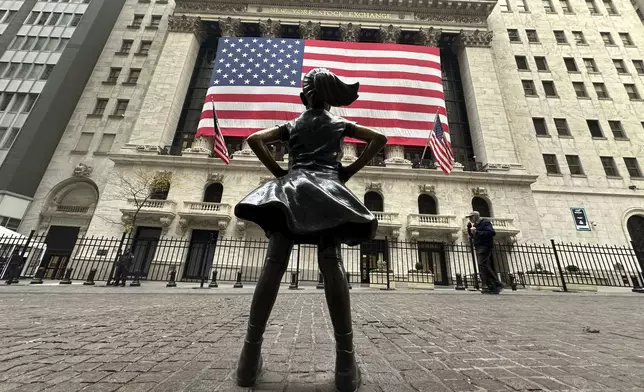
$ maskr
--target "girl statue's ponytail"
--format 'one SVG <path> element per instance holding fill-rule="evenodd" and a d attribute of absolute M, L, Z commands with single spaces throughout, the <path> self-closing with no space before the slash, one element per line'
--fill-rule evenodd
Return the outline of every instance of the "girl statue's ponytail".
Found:
<path fill-rule="evenodd" d="M 351 105 L 358 97 L 359 83 L 351 84 L 346 84 L 330 71 L 323 68 L 317 68 L 308 72 L 305 76 L 303 82 L 303 93 L 311 107 L 320 106 L 326 104 L 334 107 Z"/>

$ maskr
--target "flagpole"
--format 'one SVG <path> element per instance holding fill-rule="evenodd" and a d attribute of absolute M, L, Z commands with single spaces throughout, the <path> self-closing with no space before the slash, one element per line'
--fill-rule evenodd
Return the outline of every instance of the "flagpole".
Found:
<path fill-rule="evenodd" d="M 425 145 L 424 148 L 423 152 L 421 156 L 421 165 L 424 158 L 426 151 L 429 144 L 429 139 L 431 136 L 432 131 L 433 133 L 433 127 L 432 130 L 431 130 Z M 439 115 L 439 110 L 438 108 L 435 117 Z M 435 123 L 434 126 L 435 128 Z M 439 120 L 440 122 L 440 119 Z"/>

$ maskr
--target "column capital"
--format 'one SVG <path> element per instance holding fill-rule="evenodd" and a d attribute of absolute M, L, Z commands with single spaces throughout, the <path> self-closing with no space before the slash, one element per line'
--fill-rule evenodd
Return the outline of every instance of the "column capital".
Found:
<path fill-rule="evenodd" d="M 299 28 L 300 34 L 303 39 L 320 39 L 322 34 L 321 25 L 319 22 L 315 23 L 311 21 L 305 23 L 300 21 Z"/>
<path fill-rule="evenodd" d="M 342 41 L 349 42 L 358 42 L 359 40 L 361 29 L 361 25 L 357 25 L 352 23 L 348 23 L 346 24 L 340 24 L 339 27 Z"/>
<path fill-rule="evenodd" d="M 218 21 L 221 33 L 221 36 L 237 37 L 243 35 L 243 26 L 240 19 L 239 19 L 229 17 L 224 19 L 220 19 Z"/>
<path fill-rule="evenodd" d="M 401 28 L 394 26 L 390 24 L 390 25 L 386 27 L 380 26 L 379 33 L 380 41 L 384 43 L 397 43 L 401 35 Z"/>
<path fill-rule="evenodd" d="M 423 28 L 419 28 L 418 41 L 422 46 L 427 46 L 438 47 L 442 33 L 442 29 L 436 29 L 432 27 L 427 29 Z"/>
<path fill-rule="evenodd" d="M 469 30 L 461 30 L 458 36 L 457 41 L 459 46 L 464 47 L 490 47 L 490 44 L 493 37 L 493 31 L 481 31 L 477 29 L 473 31 Z"/>
<path fill-rule="evenodd" d="M 270 19 L 265 20 L 259 20 L 259 28 L 263 37 L 276 38 L 280 36 L 282 26 L 280 21 L 274 21 Z"/>
<path fill-rule="evenodd" d="M 179 16 L 171 15 L 168 20 L 168 30 L 171 32 L 175 32 L 192 33 L 200 39 L 203 38 L 204 32 L 204 26 L 200 17 L 192 17 L 184 15 Z"/>

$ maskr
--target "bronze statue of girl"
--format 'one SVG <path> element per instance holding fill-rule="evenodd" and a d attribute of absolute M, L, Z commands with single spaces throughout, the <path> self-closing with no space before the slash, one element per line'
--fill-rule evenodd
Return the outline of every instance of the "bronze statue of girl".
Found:
<path fill-rule="evenodd" d="M 352 123 L 329 112 L 330 107 L 347 106 L 357 99 L 359 84 L 347 85 L 329 70 L 318 68 L 307 73 L 303 80 L 303 90 L 300 96 L 306 110 L 297 118 L 283 125 L 256 132 L 248 138 L 248 145 L 276 178 L 257 188 L 235 206 L 235 215 L 239 218 L 256 223 L 265 231 L 269 241 L 264 267 L 257 284 L 251 306 L 248 327 L 237 370 L 237 384 L 246 388 L 255 384 L 262 368 L 261 346 L 263 334 L 294 244 L 314 244 L 318 246 L 318 263 L 325 280 L 325 295 L 335 334 L 336 348 L 335 386 L 338 391 L 356 391 L 361 383 L 360 371 L 355 360 L 349 291 L 340 250 L 341 242 L 352 246 L 375 238 L 378 220 L 344 184 L 368 163 L 386 144 L 388 138 L 375 130 Z M 363 140 L 368 144 L 362 155 L 347 167 L 341 164 L 343 141 L 345 137 Z M 289 146 L 288 170 L 282 169 L 272 157 L 266 145 L 278 141 L 287 141 Z"/>

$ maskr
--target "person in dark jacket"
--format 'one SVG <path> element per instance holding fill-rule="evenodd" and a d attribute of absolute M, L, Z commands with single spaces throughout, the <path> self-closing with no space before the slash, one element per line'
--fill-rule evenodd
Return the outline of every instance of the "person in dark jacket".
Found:
<path fill-rule="evenodd" d="M 115 276 L 114 286 L 118 286 L 121 281 L 121 286 L 125 286 L 128 274 L 134 257 L 130 249 L 128 247 L 119 259 Z"/>
<path fill-rule="evenodd" d="M 20 270 L 22 263 L 22 258 L 20 255 L 18 250 L 16 249 L 11 256 L 8 261 L 7 271 L 6 275 L 7 279 L 6 283 L 9 284 L 16 281 L 20 274 Z"/>
<path fill-rule="evenodd" d="M 474 211 L 469 214 L 469 221 L 468 225 L 469 233 L 476 251 L 479 271 L 483 287 L 483 293 L 499 294 L 503 288 L 503 284 L 499 281 L 494 272 L 491 258 L 494 247 L 494 238 L 496 234 L 495 230 L 489 220 L 481 217 L 479 212 Z"/>

